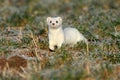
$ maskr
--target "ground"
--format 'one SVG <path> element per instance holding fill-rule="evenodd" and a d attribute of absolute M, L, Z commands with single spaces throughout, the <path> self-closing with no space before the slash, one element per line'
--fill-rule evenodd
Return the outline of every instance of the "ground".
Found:
<path fill-rule="evenodd" d="M 0 80 L 57 80 L 119 80 L 120 76 L 120 0 L 99 0 L 101 1 L 95 0 L 39 0 L 1 0 L 0 3 Z M 50 52 L 48 48 L 48 38 L 47 36 L 48 30 L 46 22 L 46 18 L 50 16 L 61 16 L 63 19 L 63 28 L 68 27 L 74 27 L 78 29 L 89 41 L 89 53 L 86 52 L 86 45 L 81 42 L 77 44 L 72 48 L 68 46 L 62 46 L 62 48 L 57 50 L 54 52 Z"/>

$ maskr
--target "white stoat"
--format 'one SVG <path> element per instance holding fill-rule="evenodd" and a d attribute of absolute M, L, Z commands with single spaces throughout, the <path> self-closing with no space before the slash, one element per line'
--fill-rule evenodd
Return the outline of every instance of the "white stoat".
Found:
<path fill-rule="evenodd" d="M 49 49 L 53 51 L 55 50 L 55 46 L 56 47 L 60 48 L 64 41 L 64 33 L 62 27 L 62 18 L 60 17 L 48 17 L 47 20 L 48 27 L 49 33 L 48 31 L 49 43 Z"/>
<path fill-rule="evenodd" d="M 47 20 L 48 27 L 49 31 L 48 33 L 49 43 L 49 49 L 54 51 L 55 50 L 55 46 L 56 47 L 60 48 L 62 45 L 62 44 L 66 44 L 73 45 L 80 41 L 84 41 L 87 45 L 87 52 L 88 50 L 88 42 L 86 38 L 75 28 L 73 28 L 69 27 L 64 29 L 62 27 L 62 18 L 60 17 L 48 17 Z"/>

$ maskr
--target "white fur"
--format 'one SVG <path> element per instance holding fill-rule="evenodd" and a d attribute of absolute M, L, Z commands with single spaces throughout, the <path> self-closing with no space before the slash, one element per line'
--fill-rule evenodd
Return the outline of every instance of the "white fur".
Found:
<path fill-rule="evenodd" d="M 49 49 L 54 50 L 54 46 L 58 46 L 56 47 L 60 48 L 64 41 L 64 33 L 62 27 L 62 21 L 61 17 L 53 17 L 55 18 L 48 17 L 47 20 L 47 22 L 49 30 L 48 34 L 49 40 Z M 58 23 L 55 22 L 58 21 Z M 54 25 L 51 24 L 55 23 L 54 24 Z M 52 21 L 51 23 L 49 22 Z"/>
<path fill-rule="evenodd" d="M 73 45 L 80 41 L 88 42 L 87 41 L 87 39 L 75 28 L 68 27 L 70 28 L 65 28 L 64 31 L 65 40 L 65 44 L 69 44 Z"/>
<path fill-rule="evenodd" d="M 48 17 L 47 19 L 47 23 L 49 27 L 48 38 L 49 36 L 49 48 L 52 50 L 54 50 L 54 47 L 55 45 L 58 46 L 59 49 L 61 47 L 63 43 L 66 44 L 74 45 L 75 44 L 80 41 L 85 41 L 83 42 L 88 43 L 86 38 L 75 28 L 70 28 L 72 27 L 66 28 L 63 30 L 62 27 L 62 18 L 60 17 Z M 56 23 L 53 25 L 51 24 Z M 58 21 L 58 23 L 55 22 Z"/>

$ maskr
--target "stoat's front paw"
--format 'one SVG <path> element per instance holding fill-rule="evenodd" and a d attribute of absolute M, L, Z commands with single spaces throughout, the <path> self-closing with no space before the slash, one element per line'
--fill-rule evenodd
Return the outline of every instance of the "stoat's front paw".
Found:
<path fill-rule="evenodd" d="M 54 46 L 52 45 L 49 46 L 49 51 L 54 52 L 55 52 Z"/>
<path fill-rule="evenodd" d="M 49 51 L 54 52 L 55 52 L 55 50 L 59 47 L 56 45 L 54 45 L 54 47 L 49 48 Z"/>
<path fill-rule="evenodd" d="M 49 51 L 54 52 L 56 51 L 49 48 Z"/>
<path fill-rule="evenodd" d="M 55 51 L 58 47 L 56 44 L 54 47 Z"/>

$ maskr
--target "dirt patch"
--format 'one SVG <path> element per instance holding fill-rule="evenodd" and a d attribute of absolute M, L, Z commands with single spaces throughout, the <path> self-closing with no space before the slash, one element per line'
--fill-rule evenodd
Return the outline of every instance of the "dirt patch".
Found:
<path fill-rule="evenodd" d="M 21 70 L 21 67 L 25 68 L 26 66 L 27 68 L 27 60 L 19 56 L 13 56 L 7 59 L 5 58 L 1 58 L 0 61 L 0 71 L 4 69 L 4 68 L 8 69 L 6 68 L 11 69 Z"/>
<path fill-rule="evenodd" d="M 13 56 L 8 59 L 8 64 L 10 68 L 20 69 L 20 67 L 27 67 L 27 60 L 21 57 L 17 56 Z"/>
<path fill-rule="evenodd" d="M 0 60 L 0 72 L 1 72 L 5 69 L 14 69 L 20 71 L 22 70 L 21 67 L 23 68 L 27 68 L 28 61 L 34 60 L 38 59 L 36 58 L 39 57 L 44 58 L 48 53 L 48 51 L 37 49 L 36 48 L 37 57 L 34 50 L 24 49 L 14 49 L 16 50 L 11 50 L 11 52 L 10 56 L 9 56 L 6 58 L 1 57 Z M 45 62 L 44 60 L 43 63 Z"/>
<path fill-rule="evenodd" d="M 7 59 L 5 58 L 1 58 L 0 61 L 0 70 L 1 70 L 5 67 L 7 63 Z"/>

